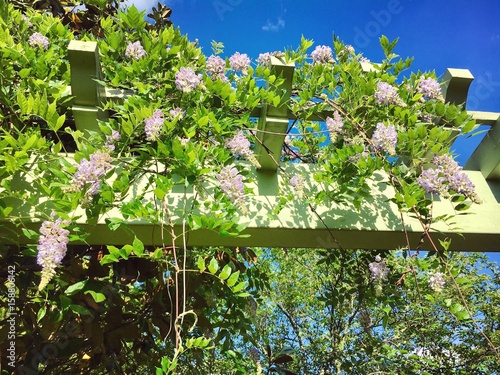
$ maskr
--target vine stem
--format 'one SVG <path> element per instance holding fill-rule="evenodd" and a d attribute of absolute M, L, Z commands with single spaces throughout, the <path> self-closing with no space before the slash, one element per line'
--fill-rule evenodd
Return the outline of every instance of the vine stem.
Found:
<path fill-rule="evenodd" d="M 179 347 L 179 341 L 180 337 L 179 328 L 178 324 L 176 324 L 177 319 L 179 316 L 179 286 L 178 281 L 179 269 L 177 255 L 177 248 L 175 242 L 176 235 L 175 234 L 174 225 L 170 215 L 167 208 L 165 199 L 163 200 L 164 210 L 167 216 L 169 221 L 170 231 L 172 243 L 172 251 L 174 259 L 175 279 L 175 314 L 174 325 L 175 337 L 176 351 Z M 168 289 L 168 282 L 167 284 L 167 291 Z"/>
<path fill-rule="evenodd" d="M 496 357 L 500 360 L 500 355 L 497 349 L 493 343 L 480 327 L 476 320 L 473 316 L 466 300 L 458 284 L 452 274 L 448 266 L 441 253 L 438 249 L 430 234 L 428 229 L 423 223 L 417 210 L 414 207 L 413 209 L 415 213 L 419 219 L 425 234 L 434 250 L 438 255 L 441 262 L 450 276 L 463 304 L 473 323 L 481 334 L 485 339 L 493 351 Z"/>

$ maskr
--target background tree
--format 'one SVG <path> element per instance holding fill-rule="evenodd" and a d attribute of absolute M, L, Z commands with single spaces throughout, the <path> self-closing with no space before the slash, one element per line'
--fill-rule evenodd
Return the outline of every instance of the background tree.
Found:
<path fill-rule="evenodd" d="M 401 257 L 401 254 L 386 253 L 384 261 L 376 262 L 375 255 L 362 251 L 348 251 L 297 249 L 291 250 L 273 249 L 259 265 L 269 277 L 270 288 L 264 292 L 257 313 L 257 328 L 262 338 L 263 347 L 286 348 L 293 359 L 287 368 L 297 374 L 381 374 L 439 374 L 444 373 L 463 374 L 470 373 L 475 374 L 498 373 L 498 360 L 490 351 L 488 345 L 472 323 L 463 305 L 456 286 L 450 277 L 444 276 L 443 283 L 436 283 L 436 272 L 432 265 L 440 263 L 434 254 Z M 495 264 L 487 262 L 486 255 L 478 253 L 462 253 L 446 255 L 447 263 L 466 300 L 470 302 L 469 309 L 484 331 L 496 341 L 499 333 L 498 318 L 499 267 Z M 370 264 L 386 262 L 388 272 L 386 280 L 370 272 Z M 260 359 L 267 358 L 263 348 Z"/>

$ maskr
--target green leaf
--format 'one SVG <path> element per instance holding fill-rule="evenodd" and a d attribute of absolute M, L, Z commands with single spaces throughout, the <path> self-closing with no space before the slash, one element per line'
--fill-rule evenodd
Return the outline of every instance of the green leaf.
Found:
<path fill-rule="evenodd" d="M 476 120 L 469 120 L 466 125 L 462 128 L 462 133 L 465 134 L 469 133 L 470 132 L 474 129 L 476 124 Z"/>
<path fill-rule="evenodd" d="M 201 256 L 199 256 L 197 262 L 197 266 L 200 271 L 201 272 L 202 272 L 206 269 L 205 262 L 204 258 Z"/>
<path fill-rule="evenodd" d="M 80 305 L 72 304 L 70 305 L 70 309 L 77 313 L 78 313 L 82 315 L 93 315 L 87 309 Z"/>
<path fill-rule="evenodd" d="M 115 256 L 111 254 L 105 254 L 100 261 L 100 264 L 103 265 L 110 263 L 119 262 L 119 259 Z"/>
<path fill-rule="evenodd" d="M 110 254 L 111 255 L 118 259 L 121 257 L 120 251 L 121 250 L 116 247 L 111 245 L 108 245 L 107 248 Z"/>
<path fill-rule="evenodd" d="M 212 258 L 208 266 L 208 269 L 211 274 L 215 274 L 217 271 L 219 267 L 217 260 L 214 258 Z"/>
<path fill-rule="evenodd" d="M 446 252 L 451 244 L 451 239 L 446 239 L 444 240 L 438 239 L 441 245 Z"/>
<path fill-rule="evenodd" d="M 87 280 L 83 280 L 71 285 L 66 289 L 64 293 L 69 296 L 75 295 L 76 294 L 82 290 L 85 286 L 87 282 Z"/>
<path fill-rule="evenodd" d="M 135 237 L 132 245 L 134 254 L 137 256 L 142 256 L 144 252 L 144 244 L 136 237 Z"/>
<path fill-rule="evenodd" d="M 22 228 L 22 231 L 25 236 L 29 239 L 33 239 L 38 237 L 39 235 L 38 233 L 30 229 L 24 228 Z"/>
<path fill-rule="evenodd" d="M 206 126 L 209 122 L 209 118 L 208 116 L 205 116 L 201 117 L 198 121 L 198 125 L 202 126 Z"/>
<path fill-rule="evenodd" d="M 41 307 L 37 314 L 37 323 L 39 323 L 43 318 L 46 314 L 46 310 L 47 311 L 45 304 L 43 307 Z"/>
<path fill-rule="evenodd" d="M 163 252 L 161 248 L 157 248 L 151 256 L 152 259 L 155 260 L 159 260 L 163 258 Z"/>
<path fill-rule="evenodd" d="M 244 292 L 236 294 L 237 297 L 239 297 L 243 298 L 251 296 L 251 294 L 247 292 Z"/>
<path fill-rule="evenodd" d="M 235 285 L 239 277 L 240 273 L 240 271 L 235 271 L 237 272 L 232 273 L 230 277 L 228 278 L 226 282 L 229 287 L 231 287 Z"/>
<path fill-rule="evenodd" d="M 469 313 L 465 310 L 460 310 L 462 311 L 458 311 L 455 315 L 456 316 L 458 320 L 467 320 L 471 319 L 471 317 Z"/>
<path fill-rule="evenodd" d="M 93 298 L 96 303 L 98 303 L 102 302 L 106 300 L 106 296 L 102 293 L 99 293 L 92 290 L 88 290 L 83 293 L 85 294 L 90 294 Z"/>
<path fill-rule="evenodd" d="M 61 310 L 64 312 L 68 309 L 71 304 L 71 299 L 66 296 L 62 294 L 58 296 L 60 297 L 59 298 L 61 306 Z"/>
<path fill-rule="evenodd" d="M 219 276 L 222 280 L 226 280 L 231 274 L 232 270 L 229 264 L 226 264 L 222 270 Z"/>
<path fill-rule="evenodd" d="M 232 290 L 234 293 L 238 293 L 239 292 L 245 288 L 246 288 L 247 283 L 246 281 L 242 281 L 232 288 Z"/>
<path fill-rule="evenodd" d="M 106 223 L 111 230 L 114 231 L 120 227 L 124 222 L 122 219 L 116 218 L 107 218 L 106 221 Z"/>
<path fill-rule="evenodd" d="M 128 260 L 129 257 L 133 250 L 133 247 L 130 245 L 124 245 L 119 251 L 120 256 L 126 260 Z"/>
<path fill-rule="evenodd" d="M 58 131 L 62 126 L 65 122 L 66 118 L 66 115 L 64 114 L 60 116 L 59 116 L 56 121 L 53 127 L 52 128 L 53 131 Z"/>

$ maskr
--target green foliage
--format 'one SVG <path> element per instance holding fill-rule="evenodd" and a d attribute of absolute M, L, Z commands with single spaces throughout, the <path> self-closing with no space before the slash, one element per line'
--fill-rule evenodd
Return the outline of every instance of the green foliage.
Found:
<path fill-rule="evenodd" d="M 391 270 L 388 280 L 374 282 L 368 272 L 375 255 L 360 250 L 262 249 L 246 247 L 197 247 L 189 245 L 194 232 L 206 234 L 207 246 L 214 236 L 230 243 L 250 237 L 244 230 L 252 219 L 266 225 L 293 200 L 303 200 L 305 207 L 344 205 L 358 211 L 373 195 L 373 181 L 383 174 L 396 193 L 390 198 L 402 212 L 418 213 L 424 224 L 431 223 L 433 200 L 416 181 L 433 156 L 448 154 L 456 135 L 472 131 L 476 124 L 461 106 L 423 97 L 417 86 L 422 77 L 436 78 L 433 72 L 403 75 L 412 59 L 396 59 L 396 40 L 380 39 L 386 59 L 365 72 L 358 55 L 334 38 L 335 63 L 312 63 L 307 51 L 315 44 L 303 36 L 297 49 L 273 54 L 282 63 L 295 63 L 290 99 L 283 87 L 287 78 L 267 63 L 253 63 L 245 73 L 231 70 L 229 58 L 224 63 L 224 77 L 212 77 L 202 50 L 167 20 L 172 11 L 159 3 L 150 16 L 156 23 L 151 26 L 134 6 L 118 9 L 119 1 L 84 1 L 88 11 L 73 13 L 66 11 L 71 2 L 37 2 L 34 10 L 21 1 L 0 5 L 0 247 L 2 262 L 16 267 L 17 342 L 19 366 L 29 373 L 252 374 L 367 373 L 433 373 L 444 363 L 448 372 L 492 373 L 496 356 L 478 334 L 475 322 L 498 347 L 498 269 L 492 269 L 492 278 L 477 271 L 488 266 L 480 256 L 444 256 L 439 248 L 426 258 L 393 252 L 379 252 Z M 256 135 L 257 118 L 266 108 L 285 106 L 294 119 L 286 134 L 289 138 L 275 161 L 314 164 L 315 168 L 304 187 L 279 186 L 277 204 L 267 213 L 251 201 L 257 193 L 255 168 L 241 155 L 232 155 L 226 142 L 242 130 L 255 148 L 263 138 Z M 103 75 L 96 81 L 118 96 L 108 95 L 91 129 L 81 129 L 76 112 L 95 113 L 93 108 L 75 108 L 71 90 L 67 46 L 77 33 L 81 41 L 98 41 Z M 53 219 L 52 213 L 70 222 L 67 253 L 47 287 L 39 292 L 40 267 L 37 263 L 40 222 Z M 234 167 L 242 179 L 244 198 L 241 202 L 223 191 L 219 173 L 226 166 Z M 393 124 L 398 134 L 394 155 L 375 146 L 373 134 L 378 123 Z M 403 104 L 377 105 L 374 94 L 380 81 L 393 85 Z M 175 81 L 183 68 L 191 68 L 199 82 L 196 89 L 181 91 Z M 345 125 L 334 138 L 324 124 L 337 111 Z M 446 287 L 438 294 L 428 286 L 432 273 L 445 273 Z M 457 211 L 467 210 L 472 203 L 469 196 L 454 193 L 450 199 Z M 146 54 L 138 59 L 126 55 L 128 45 L 139 42 Z M 145 125 L 157 116 L 163 121 L 155 137 L 150 137 Z M 29 44 L 34 31 L 48 38 L 48 47 Z M 213 54 L 223 55 L 223 43 L 213 41 Z M 55 356 L 39 355 L 49 346 L 59 348 Z M 433 218 L 453 226 L 453 216 Z M 7 316 L 7 300 L 2 296 L 1 315 Z M 92 179 L 82 181 L 82 166 L 90 165 L 86 172 Z M 450 242 L 441 240 L 441 246 L 446 252 Z M 459 357 L 454 366 L 449 364 L 453 354 Z M 430 350 L 432 355 L 422 355 L 418 350 Z M 464 298 L 452 286 L 455 281 Z"/>

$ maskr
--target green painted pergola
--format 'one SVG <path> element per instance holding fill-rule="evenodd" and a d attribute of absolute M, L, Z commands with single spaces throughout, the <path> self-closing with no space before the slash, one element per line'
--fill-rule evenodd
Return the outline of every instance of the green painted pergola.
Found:
<path fill-rule="evenodd" d="M 382 172 L 376 173 L 371 181 L 373 198 L 364 200 L 360 211 L 346 205 L 315 206 L 313 211 L 309 205 L 299 200 L 290 201 L 275 219 L 270 219 L 268 215 L 279 203 L 278 188 L 287 185 L 289 180 L 284 177 L 298 173 L 306 176 L 312 174 L 317 166 L 304 164 L 281 163 L 279 169 L 276 162 L 280 157 L 287 127 L 293 116 L 284 104 L 277 107 L 265 105 L 252 113 L 259 120 L 255 153 L 262 167 L 255 171 L 254 195 L 247 198 L 253 216 L 240 219 L 248 224 L 244 234 L 250 234 L 249 238 L 222 237 L 216 232 L 202 229 L 189 231 L 186 243 L 191 246 L 238 246 L 339 248 L 372 249 L 393 249 L 405 246 L 407 232 L 412 246 L 416 246 L 422 237 L 423 229 L 419 221 L 403 213 L 405 228 L 402 223 L 401 214 L 394 203 L 388 200 L 394 196 L 394 191 L 387 182 L 387 176 Z M 500 251 L 500 113 L 470 111 L 477 123 L 492 126 L 486 136 L 465 165 L 466 173 L 475 185 L 477 193 L 484 202 L 480 205 L 473 205 L 465 215 L 456 215 L 454 230 L 443 223 L 434 223 L 432 230 L 434 239 L 452 238 L 450 250 L 459 251 Z M 72 110 L 78 130 L 95 129 L 98 119 L 105 119 L 107 114 L 98 108 L 107 100 L 120 101 L 132 92 L 102 87 L 95 79 L 102 79 L 97 42 L 70 41 L 69 56 L 71 71 Z M 83 210 L 75 215 L 81 215 L 78 224 L 89 231 L 88 243 L 121 245 L 132 242 L 134 236 L 122 230 L 111 231 L 106 224 L 106 219 L 122 217 L 118 209 L 110 211 L 89 225 Z M 458 104 L 466 102 L 468 90 L 474 76 L 467 69 L 448 69 L 444 75 L 443 93 L 446 101 Z M 146 245 L 160 245 L 162 241 L 161 228 L 157 225 L 136 221 L 127 221 L 137 235 Z M 285 80 L 282 88 L 290 98 L 294 66 L 273 58 L 272 65 L 276 75 L 282 75 Z M 178 208 L 187 207 L 194 194 L 174 189 L 165 199 L 173 213 Z M 452 203 L 443 200 L 436 201 L 433 210 L 435 216 L 455 214 Z M 1 223 L 19 234 L 18 243 L 30 243 L 13 223 Z M 147 182 L 147 177 L 131 188 L 131 192 L 141 192 Z M 173 216 L 177 234 L 182 233 L 182 218 Z M 32 207 L 18 207 L 20 216 L 27 217 Z M 314 191 L 316 184 L 312 178 L 306 181 L 306 189 Z M 24 222 L 32 230 L 38 230 L 40 222 Z M 144 199 L 156 199 L 151 191 Z M 429 248 L 428 243 L 424 243 L 423 249 Z M 365 63 L 364 70 L 372 68 Z M 45 198 L 39 196 L 40 203 Z"/>

